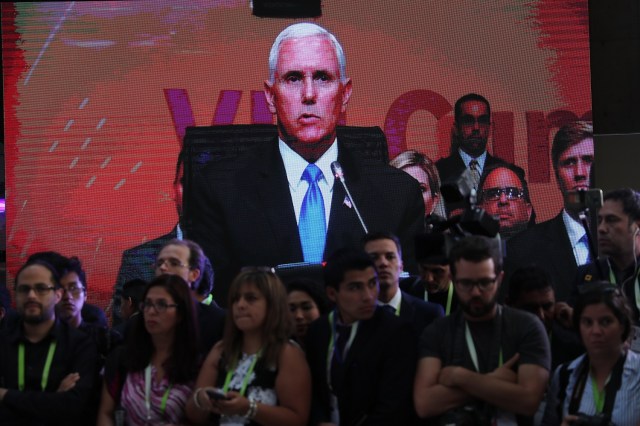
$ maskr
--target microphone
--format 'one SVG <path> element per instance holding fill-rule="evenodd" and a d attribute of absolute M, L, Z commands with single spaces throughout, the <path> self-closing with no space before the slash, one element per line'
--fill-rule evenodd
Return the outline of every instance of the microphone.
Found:
<path fill-rule="evenodd" d="M 356 205 L 355 201 L 351 195 L 346 183 L 344 176 L 344 172 L 339 162 L 337 161 L 333 161 L 330 166 L 335 178 L 340 181 L 353 207 L 365 234 L 369 232 L 360 213 Z"/>

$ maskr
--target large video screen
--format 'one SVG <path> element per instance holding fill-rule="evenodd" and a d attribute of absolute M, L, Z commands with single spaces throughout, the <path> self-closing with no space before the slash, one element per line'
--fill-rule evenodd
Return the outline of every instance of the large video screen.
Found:
<path fill-rule="evenodd" d="M 89 301 L 107 307 L 125 250 L 173 231 L 179 219 L 173 182 L 185 127 L 231 124 L 276 123 L 265 102 L 263 85 L 268 76 L 268 52 L 277 33 L 296 20 L 253 17 L 247 0 L 155 1 L 79 2 L 2 3 L 2 33 L 7 211 L 7 263 L 10 285 L 14 274 L 31 253 L 48 250 L 78 256 L 86 267 Z M 353 91 L 344 122 L 352 126 L 380 126 L 387 137 L 390 159 L 410 148 L 424 154 L 434 161 L 450 154 L 454 102 L 466 93 L 479 93 L 488 99 L 492 110 L 488 152 L 524 168 L 538 223 L 557 215 L 563 203 L 550 160 L 550 145 L 558 126 L 571 120 L 591 118 L 591 107 L 587 0 L 424 1 L 420 0 L 323 1 L 322 16 L 313 21 L 333 32 L 344 46 Z"/>

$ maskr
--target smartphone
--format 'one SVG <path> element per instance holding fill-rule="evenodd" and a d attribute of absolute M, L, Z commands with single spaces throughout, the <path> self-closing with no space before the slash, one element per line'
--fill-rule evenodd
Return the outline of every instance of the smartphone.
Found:
<path fill-rule="evenodd" d="M 215 400 L 225 400 L 229 398 L 227 396 L 223 390 L 218 388 L 213 388 L 215 389 L 206 389 L 205 391 L 210 398 L 210 399 Z"/>
<path fill-rule="evenodd" d="M 577 191 L 567 191 L 564 197 L 565 206 L 574 210 L 596 209 L 602 206 L 603 202 L 603 194 L 602 189 L 594 189 Z"/>

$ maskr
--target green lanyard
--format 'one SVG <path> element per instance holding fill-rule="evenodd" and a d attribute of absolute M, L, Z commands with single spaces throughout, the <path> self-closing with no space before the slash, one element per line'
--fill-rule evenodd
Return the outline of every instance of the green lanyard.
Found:
<path fill-rule="evenodd" d="M 42 391 L 45 391 L 48 381 L 51 366 L 56 348 L 56 341 L 52 341 L 50 344 L 42 374 L 41 385 Z M 24 343 L 20 343 L 18 349 L 18 390 L 23 391 L 25 387 L 25 348 Z"/>
<path fill-rule="evenodd" d="M 465 320 L 465 336 L 467 345 L 472 361 L 477 372 L 480 372 L 477 355 L 476 349 L 470 331 L 468 324 L 467 324 Z M 503 357 L 502 348 L 500 348 L 499 357 L 499 366 L 503 366 Z"/>
<path fill-rule="evenodd" d="M 150 396 L 151 390 L 151 363 L 145 368 L 145 404 L 147 412 L 147 421 L 149 422 L 151 419 L 151 400 Z M 172 383 L 170 383 L 168 387 L 164 393 L 161 402 L 160 409 L 160 413 L 161 417 L 165 414 L 168 397 L 172 388 Z"/>
<path fill-rule="evenodd" d="M 331 381 L 331 367 L 332 361 L 336 347 L 337 334 L 336 329 L 335 310 L 329 314 L 328 318 L 331 331 L 331 335 L 329 341 L 326 360 L 327 380 L 329 388 L 332 390 Z M 335 352 L 336 360 L 341 363 L 345 357 L 356 336 L 359 324 L 358 320 L 351 325 L 350 336 L 344 348 L 344 353 Z"/>
<path fill-rule="evenodd" d="M 596 413 L 600 413 L 603 411 L 606 393 L 606 390 L 600 391 L 598 388 L 596 380 L 592 376 L 591 378 L 593 396 L 596 408 Z"/>
<path fill-rule="evenodd" d="M 446 307 L 445 312 L 445 316 L 449 316 L 451 312 L 451 309 L 454 290 L 453 292 L 453 285 L 451 281 L 449 283 L 447 299 Z M 424 300 L 428 302 L 428 291 L 425 290 L 424 296 Z"/>
<path fill-rule="evenodd" d="M 241 388 L 239 393 L 243 396 L 245 395 L 248 384 L 250 377 L 253 372 L 258 359 L 261 355 L 261 349 L 254 357 L 247 372 L 244 377 Z M 224 393 L 228 392 L 233 373 L 237 367 L 237 364 L 227 372 L 223 388 Z"/>

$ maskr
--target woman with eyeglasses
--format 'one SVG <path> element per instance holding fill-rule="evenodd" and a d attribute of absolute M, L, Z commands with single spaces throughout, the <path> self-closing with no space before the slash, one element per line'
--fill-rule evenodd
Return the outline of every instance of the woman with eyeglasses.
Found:
<path fill-rule="evenodd" d="M 629 350 L 627 342 L 632 329 L 631 312 L 624 295 L 610 282 L 597 282 L 583 285 L 584 292 L 579 295 L 574 311 L 573 322 L 586 349 L 586 353 L 574 360 L 557 368 L 553 377 L 551 387 L 548 393 L 543 425 L 570 425 L 574 424 L 613 425 L 623 426 L 640 424 L 640 355 Z"/>
<path fill-rule="evenodd" d="M 228 309 L 223 341 L 216 344 L 207 357 L 200 371 L 196 384 L 196 390 L 187 405 L 188 419 L 197 424 L 207 424 L 212 420 L 214 424 L 227 425 L 300 426 L 306 425 L 309 412 L 311 392 L 310 373 L 302 350 L 289 340 L 292 328 L 285 287 L 274 272 L 260 268 L 245 269 L 235 278 L 229 290 Z"/>
<path fill-rule="evenodd" d="M 126 346 L 115 350 L 107 361 L 102 397 L 97 424 L 101 426 L 120 424 L 137 425 L 179 424 L 184 422 L 186 401 L 191 394 L 198 369 L 198 335 L 194 304 L 188 285 L 181 277 L 163 274 L 149 283 L 142 297 L 141 309 L 142 315 L 134 317 Z"/>

